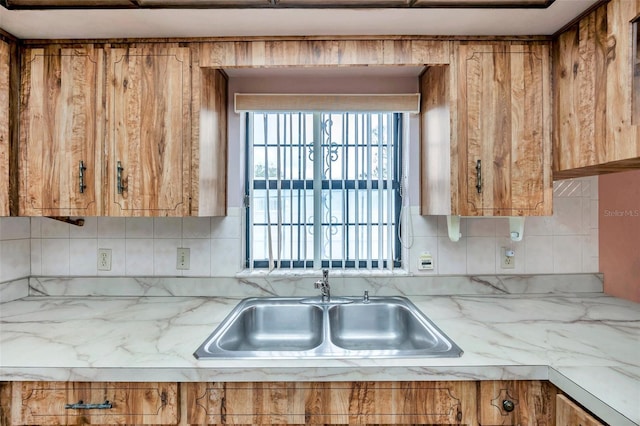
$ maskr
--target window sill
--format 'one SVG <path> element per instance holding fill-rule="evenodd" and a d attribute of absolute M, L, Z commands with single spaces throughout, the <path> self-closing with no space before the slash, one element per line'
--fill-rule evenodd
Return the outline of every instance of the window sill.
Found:
<path fill-rule="evenodd" d="M 293 270 L 289 269 L 268 271 L 264 270 L 257 270 L 245 269 L 234 276 L 237 278 L 251 278 L 262 277 L 267 278 L 290 277 L 317 277 L 322 275 L 322 269 Z M 354 270 L 332 269 L 328 270 L 331 277 L 399 277 L 412 276 L 406 269 L 397 268 L 393 270 L 376 270 L 360 269 Z"/>

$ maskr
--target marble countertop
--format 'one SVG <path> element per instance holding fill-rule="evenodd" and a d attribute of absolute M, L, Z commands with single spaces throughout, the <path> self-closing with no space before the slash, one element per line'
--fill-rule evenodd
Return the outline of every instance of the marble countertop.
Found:
<path fill-rule="evenodd" d="M 445 296 L 411 296 L 411 300 L 440 328 L 466 352 L 461 358 L 288 360 L 196 360 L 192 354 L 241 298 L 156 296 L 128 297 L 84 296 L 32 296 L 0 304 L 0 380 L 161 381 L 220 381 L 443 380 L 548 379 L 611 425 L 640 425 L 640 305 L 598 293 L 544 294 Z"/>

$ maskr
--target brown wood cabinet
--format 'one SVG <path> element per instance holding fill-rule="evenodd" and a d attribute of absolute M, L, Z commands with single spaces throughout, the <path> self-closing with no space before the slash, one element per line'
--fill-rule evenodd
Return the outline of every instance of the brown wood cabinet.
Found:
<path fill-rule="evenodd" d="M 389 424 L 476 425 L 476 382 L 470 382 L 288 382 L 274 383 L 196 383 L 187 385 L 187 424 Z"/>
<path fill-rule="evenodd" d="M 9 184 L 10 144 L 10 71 L 11 49 L 9 43 L 0 39 L 0 216 L 8 216 L 10 212 Z"/>
<path fill-rule="evenodd" d="M 421 78 L 422 112 L 421 168 L 423 172 L 421 195 L 421 214 L 447 214 L 469 216 L 519 216 L 552 215 L 550 54 L 548 43 L 458 43 L 454 50 L 455 59 L 450 66 L 429 67 Z M 449 170 L 444 166 L 449 161 Z M 442 177 L 448 171 L 450 176 Z"/>
<path fill-rule="evenodd" d="M 93 45 L 81 45 L 71 48 L 49 45 L 43 48 L 24 48 L 22 56 L 19 159 L 19 214 L 34 216 L 187 216 L 191 215 L 222 216 L 226 214 L 226 170 L 227 152 L 226 123 L 227 79 L 221 71 L 213 69 L 191 71 L 191 49 L 171 44 L 149 44 L 144 47 L 97 48 Z M 5 164 L 5 127 L 0 121 L 0 164 Z M 0 173 L 7 173 L 4 166 L 0 165 Z M 0 93 L 5 86 L 0 81 Z M 0 120 L 9 119 L 3 113 Z"/>
<path fill-rule="evenodd" d="M 637 115 L 640 110 L 640 73 L 637 37 L 637 24 L 640 13 L 640 0 L 612 0 L 593 11 L 559 36 L 554 42 L 554 113 L 556 125 L 554 131 L 554 177 L 558 179 L 593 175 L 640 168 L 640 121 Z"/>
<path fill-rule="evenodd" d="M 480 385 L 479 398 L 479 422 L 482 426 L 505 425 L 543 425 L 550 426 L 555 424 L 555 397 L 558 391 L 551 383 L 543 381 L 481 381 Z"/>
<path fill-rule="evenodd" d="M 67 425 L 90 424 L 160 424 L 175 425 L 179 422 L 178 383 L 101 383 L 55 382 L 13 382 L 11 392 L 10 425 Z M 109 408 L 85 408 L 92 405 L 112 406 Z M 74 406 L 69 404 L 79 404 Z"/>
<path fill-rule="evenodd" d="M 137 425 L 156 424 L 204 425 L 215 424 L 400 424 L 467 425 L 576 426 L 601 426 L 600 422 L 546 381 L 521 381 L 348 382 L 292 382 L 142 383 L 22 382 L 0 383 L 0 425 L 38 425 L 121 424 Z M 88 404 L 111 404 L 109 408 L 66 407 L 75 403 Z"/>
<path fill-rule="evenodd" d="M 556 397 L 556 426 L 573 426 L 577 425 L 582 426 L 604 426 L 602 423 L 589 414 L 578 405 L 564 395 L 558 394 Z"/>
<path fill-rule="evenodd" d="M 107 49 L 107 139 L 108 155 L 105 162 L 108 177 L 107 214 L 113 216 L 184 216 L 190 214 L 191 120 L 191 93 L 190 50 L 186 48 L 145 47 L 137 48 Z"/>
<path fill-rule="evenodd" d="M 101 156 L 102 126 L 100 104 L 102 83 L 103 51 L 89 46 L 77 48 L 50 47 L 27 49 L 23 52 L 20 116 L 20 139 L 19 150 L 20 172 L 19 215 L 97 215 L 101 210 Z"/>

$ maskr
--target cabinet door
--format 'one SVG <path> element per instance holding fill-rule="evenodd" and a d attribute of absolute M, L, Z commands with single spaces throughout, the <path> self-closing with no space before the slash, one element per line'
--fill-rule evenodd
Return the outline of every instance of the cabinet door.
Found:
<path fill-rule="evenodd" d="M 551 177 L 550 76 L 549 47 L 544 44 L 521 44 L 497 43 L 493 44 L 463 44 L 459 46 L 458 77 L 458 165 L 460 169 L 452 172 L 459 180 L 458 184 L 461 194 L 458 215 L 551 215 L 552 182 Z"/>
<path fill-rule="evenodd" d="M 9 119 L 10 113 L 9 108 L 10 80 L 9 82 L 10 70 L 10 45 L 0 39 L 0 216 L 9 216 L 9 162 L 10 158 L 9 147 Z"/>
<path fill-rule="evenodd" d="M 554 425 L 555 417 L 555 396 L 557 391 L 554 386 L 547 382 L 539 381 L 481 381 L 480 385 L 479 420 L 481 426 L 506 425 L 544 425 L 549 426 Z"/>
<path fill-rule="evenodd" d="M 420 424 L 443 425 L 476 424 L 476 386 L 474 382 L 354 382 L 310 383 L 301 382 L 289 383 L 199 383 L 187 384 L 187 423 L 192 424 Z"/>
<path fill-rule="evenodd" d="M 107 213 L 112 216 L 181 216 L 189 214 L 189 193 L 191 150 L 190 137 L 190 52 L 188 48 L 169 48 L 152 47 L 146 48 L 112 49 L 108 52 L 107 67 L 109 85 L 107 91 L 108 145 L 108 157 L 106 164 L 108 179 Z"/>
<path fill-rule="evenodd" d="M 101 185 L 100 158 L 100 146 L 102 139 L 102 128 L 100 104 L 103 61 L 103 51 L 90 47 L 75 49 L 62 49 L 52 47 L 45 49 L 26 49 L 23 56 L 20 123 L 20 215 L 96 215 L 101 209 L 99 194 Z"/>
<path fill-rule="evenodd" d="M 554 41 L 553 56 L 554 110 L 553 147 L 553 158 L 554 178 L 561 178 L 585 176 L 593 173 L 587 172 L 584 168 L 607 162 L 609 151 L 606 147 L 606 109 L 607 77 L 606 73 L 607 27 L 607 5 L 603 4 L 563 33 Z"/>
<path fill-rule="evenodd" d="M 177 383 L 100 383 L 46 382 L 14 382 L 12 386 L 11 425 L 68 425 L 87 424 L 177 424 L 178 420 Z M 102 407 L 82 408 L 90 404 L 102 405 Z M 73 407 L 68 404 L 80 404 Z"/>
<path fill-rule="evenodd" d="M 603 426 L 603 424 L 597 420 L 576 404 L 563 395 L 559 394 L 556 397 L 556 426 L 572 426 L 576 425 L 585 426 Z"/>

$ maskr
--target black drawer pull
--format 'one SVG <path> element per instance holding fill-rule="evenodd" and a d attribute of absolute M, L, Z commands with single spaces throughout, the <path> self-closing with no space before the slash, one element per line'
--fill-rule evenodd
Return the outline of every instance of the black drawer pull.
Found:
<path fill-rule="evenodd" d="M 94 404 L 88 403 L 90 404 L 85 404 L 81 399 L 78 403 L 70 404 L 65 404 L 65 409 L 109 409 L 113 408 L 113 406 L 108 400 L 103 403 Z"/>

